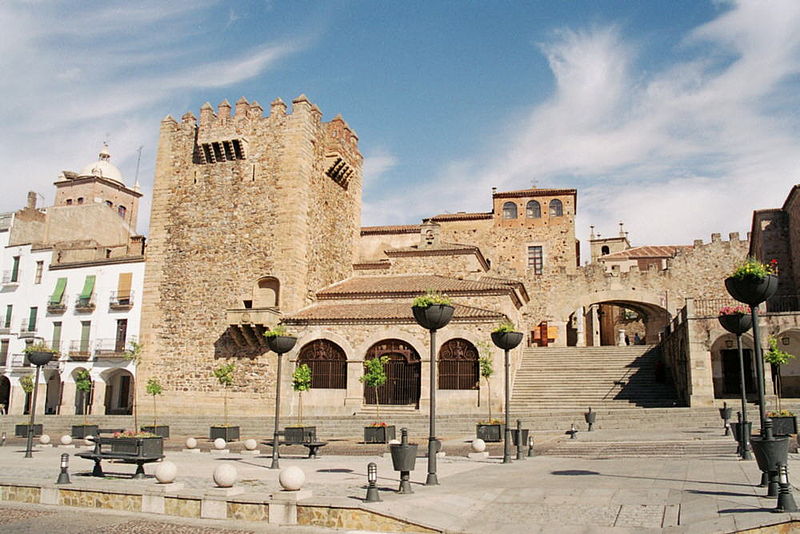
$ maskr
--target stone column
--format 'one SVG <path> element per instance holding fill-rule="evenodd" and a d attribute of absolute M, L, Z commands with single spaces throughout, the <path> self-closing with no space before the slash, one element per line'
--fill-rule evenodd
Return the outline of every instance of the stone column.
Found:
<path fill-rule="evenodd" d="M 94 392 L 92 402 L 88 412 L 92 415 L 103 415 L 106 413 L 105 398 L 107 384 L 98 378 L 94 378 Z"/>
<path fill-rule="evenodd" d="M 25 393 L 20 385 L 18 381 L 12 381 L 11 384 L 10 398 L 8 410 L 8 415 L 23 415 L 25 404 Z"/>
<path fill-rule="evenodd" d="M 577 347 L 586 347 L 585 316 L 585 307 L 579 307 L 574 313 L 576 328 L 577 335 L 576 344 Z"/>
<path fill-rule="evenodd" d="M 345 404 L 348 410 L 357 411 L 361 409 L 363 405 L 363 384 L 358 380 L 364 373 L 363 361 L 357 360 L 347 360 L 347 384 Z"/>
<path fill-rule="evenodd" d="M 62 415 L 75 415 L 76 411 L 75 406 L 76 387 L 74 382 L 65 380 L 63 384 L 63 389 L 61 399 L 61 404 L 59 412 Z"/>
<path fill-rule="evenodd" d="M 552 345 L 552 346 L 557 347 L 567 347 L 567 321 L 548 321 L 548 326 L 555 326 L 557 329 L 557 333 L 556 338 Z"/>

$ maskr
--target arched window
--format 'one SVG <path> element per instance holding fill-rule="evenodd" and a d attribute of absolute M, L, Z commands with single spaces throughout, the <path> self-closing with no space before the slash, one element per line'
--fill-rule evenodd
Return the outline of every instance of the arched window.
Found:
<path fill-rule="evenodd" d="M 279 279 L 272 277 L 264 277 L 257 282 L 253 297 L 253 306 L 256 308 L 275 307 L 279 307 Z"/>
<path fill-rule="evenodd" d="M 506 202 L 503 206 L 503 219 L 517 219 L 517 206 L 512 202 Z"/>
<path fill-rule="evenodd" d="M 375 390 L 375 388 L 364 385 L 364 400 L 366 404 L 376 404 L 379 399 L 381 404 L 398 405 L 414 405 L 419 409 L 419 403 L 421 387 L 421 360 L 419 355 L 411 345 L 401 340 L 395 339 L 385 339 L 374 344 L 368 350 L 364 359 L 368 360 L 386 355 L 389 359 L 384 368 L 387 375 L 387 382 Z"/>
<path fill-rule="evenodd" d="M 558 199 L 552 199 L 549 204 L 549 215 L 552 217 L 559 217 L 563 215 L 563 209 L 562 202 Z"/>
<path fill-rule="evenodd" d="M 301 350 L 297 361 L 298 365 L 306 364 L 311 368 L 312 381 L 311 388 L 316 389 L 346 389 L 347 383 L 347 359 L 343 349 L 329 340 L 319 339 L 306 344 Z"/>
<path fill-rule="evenodd" d="M 468 390 L 479 389 L 479 373 L 478 352 L 474 345 L 465 339 L 455 338 L 444 343 L 439 352 L 438 370 L 439 374 L 438 387 L 444 390 Z"/>
<path fill-rule="evenodd" d="M 118 205 L 117 209 L 118 213 L 119 216 L 123 218 L 126 216 L 126 207 L 122 205 Z"/>
<path fill-rule="evenodd" d="M 83 204 L 84 200 L 84 198 L 82 197 L 78 197 L 77 200 L 77 204 Z"/>
<path fill-rule="evenodd" d="M 108 207 L 112 208 L 113 206 L 113 202 L 109 200 L 106 200 L 105 202 Z"/>
<path fill-rule="evenodd" d="M 608 246 L 606 245 L 605 245 L 601 247 L 601 255 L 605 255 L 609 254 L 610 250 Z"/>
<path fill-rule="evenodd" d="M 73 198 L 72 200 L 71 198 L 66 200 L 66 205 L 72 205 L 73 203 Z"/>
<path fill-rule="evenodd" d="M 526 218 L 541 218 L 541 207 L 538 201 L 532 200 L 527 203 L 526 210 Z"/>

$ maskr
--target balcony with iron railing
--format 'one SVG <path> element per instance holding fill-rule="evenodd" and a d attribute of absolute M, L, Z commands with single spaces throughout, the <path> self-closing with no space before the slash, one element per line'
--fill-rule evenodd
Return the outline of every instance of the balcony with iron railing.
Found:
<path fill-rule="evenodd" d="M 10 323 L 8 324 L 2 323 L 4 324 L 0 324 L 0 335 L 8 335 L 12 333 L 11 331 L 11 327 Z"/>
<path fill-rule="evenodd" d="M 20 338 L 31 338 L 36 337 L 37 331 L 37 326 L 36 322 L 30 323 L 32 322 L 28 320 L 24 320 L 21 324 L 18 336 Z"/>
<path fill-rule="evenodd" d="M 87 297 L 77 296 L 75 302 L 75 311 L 83 313 L 92 312 L 95 310 L 95 297 L 94 292 L 91 296 Z"/>
<path fill-rule="evenodd" d="M 47 308 L 48 313 L 57 314 L 62 314 L 66 311 L 67 307 L 68 298 L 66 294 L 62 294 L 60 301 L 54 302 L 52 295 L 48 297 Z"/>
<path fill-rule="evenodd" d="M 13 370 L 16 370 L 28 368 L 35 368 L 35 366 L 30 363 L 28 359 L 28 355 L 24 353 L 16 354 L 11 355 L 10 363 L 9 367 Z M 55 355 L 53 359 L 42 367 L 47 368 L 58 368 L 59 364 L 59 356 Z"/>
<path fill-rule="evenodd" d="M 125 340 L 119 340 L 112 338 L 105 339 L 98 339 L 95 343 L 95 359 L 119 359 L 126 358 L 126 344 Z"/>
<path fill-rule="evenodd" d="M 134 295 L 133 291 L 122 292 L 116 291 L 112 291 L 109 300 L 109 308 L 112 310 L 128 310 L 132 308 L 134 301 Z"/>
<path fill-rule="evenodd" d="M 93 356 L 93 348 L 94 342 L 91 340 L 73 340 L 69 342 L 67 354 L 67 358 L 71 361 L 87 361 Z"/>
<path fill-rule="evenodd" d="M 2 285 L 6 286 L 17 285 L 19 284 L 20 277 L 20 273 L 17 269 L 16 273 L 14 270 L 7 270 L 3 272 L 2 281 Z"/>

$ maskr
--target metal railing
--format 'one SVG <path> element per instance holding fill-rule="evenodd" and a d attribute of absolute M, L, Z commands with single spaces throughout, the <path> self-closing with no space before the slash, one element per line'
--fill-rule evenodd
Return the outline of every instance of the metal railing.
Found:
<path fill-rule="evenodd" d="M 95 357 L 99 358 L 103 357 L 108 358 L 124 358 L 126 350 L 126 343 L 113 338 L 108 338 L 106 339 L 99 339 L 95 341 Z"/>
<path fill-rule="evenodd" d="M 134 292 L 130 291 L 123 293 L 121 297 L 119 291 L 112 291 L 109 298 L 109 305 L 111 309 L 128 309 L 132 307 L 134 302 Z"/>
<path fill-rule="evenodd" d="M 694 304 L 694 318 L 713 318 L 718 316 L 720 311 L 723 307 L 746 306 L 746 305 L 729 297 L 727 298 L 695 299 Z M 760 305 L 759 312 L 763 314 L 781 313 L 800 312 L 800 295 L 795 294 L 793 295 L 777 295 L 772 297 L 764 304 Z"/>
<path fill-rule="evenodd" d="M 13 270 L 7 270 L 3 271 L 2 282 L 3 285 L 10 285 L 19 283 L 20 276 L 20 272 L 18 270 L 15 274 Z"/>
<path fill-rule="evenodd" d="M 22 353 L 20 354 L 15 354 L 11 355 L 10 366 L 12 368 L 32 368 L 36 367 L 29 362 L 27 354 Z M 58 368 L 58 364 L 59 358 L 56 356 L 55 358 L 42 367 L 49 368 Z"/>
<path fill-rule="evenodd" d="M 75 300 L 75 311 L 93 311 L 95 308 L 95 297 L 94 293 L 89 297 L 77 296 Z"/>
<path fill-rule="evenodd" d="M 29 337 L 35 337 L 37 330 L 37 324 L 30 324 L 30 320 L 25 320 L 20 324 L 19 336 L 20 338 Z"/>
<path fill-rule="evenodd" d="M 61 313 L 65 312 L 67 307 L 68 297 L 66 294 L 62 294 L 61 300 L 56 303 L 52 302 L 52 295 L 49 296 L 47 302 L 47 311 L 50 313 Z"/>
<path fill-rule="evenodd" d="M 73 340 L 69 342 L 68 357 L 70 360 L 83 361 L 88 360 L 94 353 L 93 349 L 94 343 L 92 340 Z"/>

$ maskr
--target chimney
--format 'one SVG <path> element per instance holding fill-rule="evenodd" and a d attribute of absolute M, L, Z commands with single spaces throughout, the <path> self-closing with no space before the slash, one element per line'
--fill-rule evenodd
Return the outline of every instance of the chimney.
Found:
<path fill-rule="evenodd" d="M 27 193 L 27 209 L 33 210 L 36 209 L 37 197 L 37 196 L 36 192 L 31 191 Z"/>

